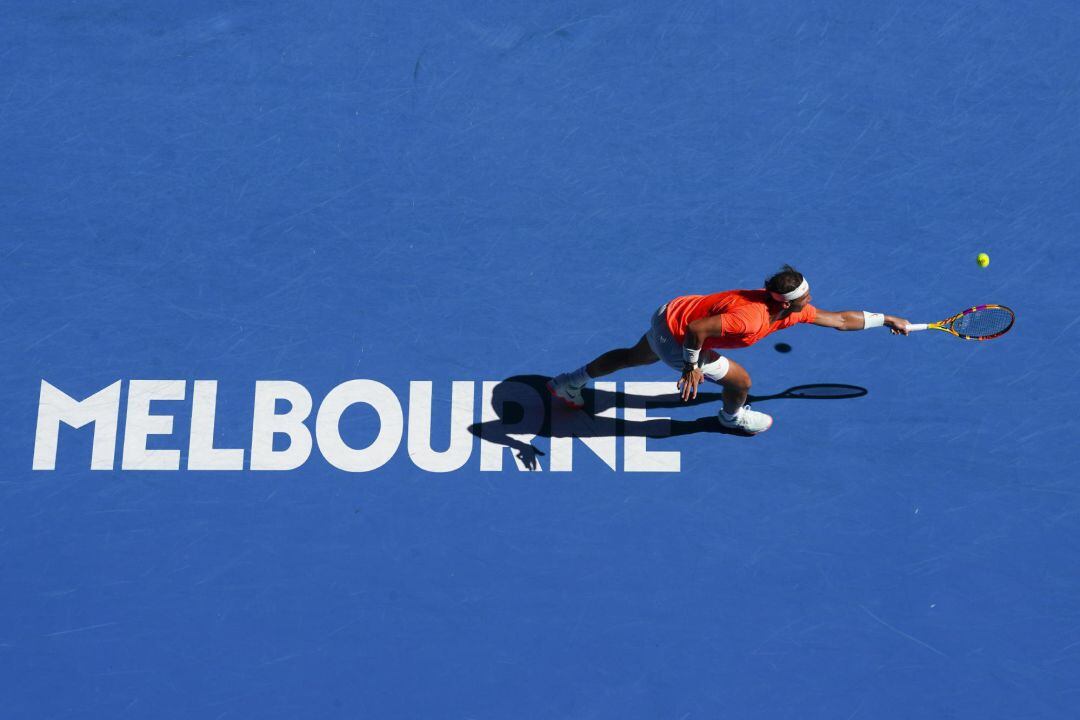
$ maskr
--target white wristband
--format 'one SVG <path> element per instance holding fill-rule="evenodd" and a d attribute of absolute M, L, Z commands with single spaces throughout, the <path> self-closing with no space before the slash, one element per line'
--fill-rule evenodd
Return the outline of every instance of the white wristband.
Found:
<path fill-rule="evenodd" d="M 867 312 L 863 310 L 864 322 L 864 329 L 867 329 L 884 326 L 884 314 Z"/>
<path fill-rule="evenodd" d="M 683 359 L 688 364 L 696 367 L 698 363 L 700 355 L 700 349 L 693 349 L 683 346 Z"/>

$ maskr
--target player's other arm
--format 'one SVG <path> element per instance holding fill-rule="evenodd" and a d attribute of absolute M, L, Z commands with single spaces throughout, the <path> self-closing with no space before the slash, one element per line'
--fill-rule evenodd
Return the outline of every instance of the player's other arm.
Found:
<path fill-rule="evenodd" d="M 696 398 L 698 387 L 704 378 L 702 371 L 698 368 L 696 363 L 706 338 L 722 334 L 722 322 L 720 316 L 712 316 L 695 320 L 689 324 L 685 333 L 683 348 L 684 364 L 681 377 L 677 384 L 683 401 Z"/>
<path fill-rule="evenodd" d="M 684 340 L 684 347 L 693 350 L 700 350 L 703 346 L 706 339 L 721 335 L 723 331 L 722 314 L 700 318 L 690 323 L 687 328 Z"/>
<path fill-rule="evenodd" d="M 867 329 L 867 323 L 870 323 L 869 327 L 883 325 L 890 328 L 892 333 L 907 335 L 909 322 L 902 318 L 886 315 L 880 315 L 881 323 L 875 322 L 875 314 L 861 311 L 847 311 L 833 312 L 818 309 L 813 324 L 842 331 L 850 331 Z"/>

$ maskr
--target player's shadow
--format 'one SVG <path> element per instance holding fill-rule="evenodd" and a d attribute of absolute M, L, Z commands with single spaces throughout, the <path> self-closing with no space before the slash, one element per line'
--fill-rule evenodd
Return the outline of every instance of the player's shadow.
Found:
<path fill-rule="evenodd" d="M 498 383 L 491 392 L 491 407 L 483 409 L 484 422 L 472 424 L 468 430 L 477 437 L 511 448 L 528 468 L 538 467 L 537 458 L 545 454 L 532 444 L 513 436 L 562 437 L 644 437 L 659 439 L 699 433 L 712 433 L 744 436 L 748 434 L 722 426 L 715 412 L 705 417 L 689 420 L 645 417 L 644 409 L 686 407 L 715 402 L 718 411 L 721 392 L 699 392 L 697 398 L 683 402 L 672 381 L 672 393 L 661 395 L 633 395 L 623 392 L 584 388 L 585 409 L 575 410 L 552 398 L 546 387 L 549 376 L 523 375 L 508 378 Z M 750 395 L 747 401 L 757 403 L 788 398 L 832 400 L 858 398 L 869 393 L 864 387 L 842 384 L 812 384 L 797 386 L 773 395 Z M 618 407 L 626 408 L 624 415 L 636 415 L 644 419 L 616 417 Z"/>

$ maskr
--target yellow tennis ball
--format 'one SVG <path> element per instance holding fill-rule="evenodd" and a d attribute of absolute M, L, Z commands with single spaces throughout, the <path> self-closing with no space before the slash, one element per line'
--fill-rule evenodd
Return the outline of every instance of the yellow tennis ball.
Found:
<path fill-rule="evenodd" d="M 979 253 L 976 259 L 978 264 L 981 268 L 985 268 L 989 265 L 990 261 L 989 255 L 985 253 Z"/>

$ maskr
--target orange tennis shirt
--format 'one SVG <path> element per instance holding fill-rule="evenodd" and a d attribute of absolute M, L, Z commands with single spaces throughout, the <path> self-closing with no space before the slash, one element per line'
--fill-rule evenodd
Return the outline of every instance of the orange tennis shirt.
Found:
<path fill-rule="evenodd" d="M 706 295 L 689 295 L 676 298 L 667 304 L 666 319 L 668 327 L 675 339 L 681 344 L 684 340 L 688 324 L 700 318 L 721 315 L 722 334 L 705 340 L 702 348 L 738 348 L 750 346 L 773 332 L 801 323 L 810 323 L 816 319 L 817 309 L 811 305 L 805 306 L 801 311 L 790 314 L 777 321 L 770 320 L 767 290 L 735 290 Z"/>

